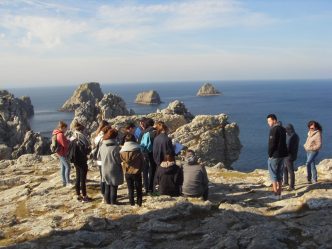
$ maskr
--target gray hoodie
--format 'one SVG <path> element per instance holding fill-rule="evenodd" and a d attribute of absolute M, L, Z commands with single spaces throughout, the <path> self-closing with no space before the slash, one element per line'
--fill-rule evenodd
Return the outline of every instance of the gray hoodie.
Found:
<path fill-rule="evenodd" d="M 105 140 L 103 141 L 99 151 L 101 160 L 102 162 L 101 170 L 102 174 L 102 181 L 109 185 L 117 186 L 123 184 L 124 180 L 123 172 L 121 164 L 120 153 L 120 148 L 115 140 L 109 139 L 110 140 Z"/>

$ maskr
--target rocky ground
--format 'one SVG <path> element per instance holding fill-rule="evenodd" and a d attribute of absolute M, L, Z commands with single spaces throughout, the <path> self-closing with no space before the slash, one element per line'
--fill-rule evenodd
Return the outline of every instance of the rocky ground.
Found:
<path fill-rule="evenodd" d="M 60 178 L 58 161 L 50 156 L 39 156 L 27 154 L 16 160 L 0 161 L 0 207 L 0 246 L 8 248 L 132 248 L 140 249 L 149 248 L 197 248 L 225 248 L 229 249 L 252 248 L 308 248 L 332 248 L 332 181 L 332 160 L 324 160 L 318 166 L 320 181 L 314 185 L 306 184 L 304 168 L 300 168 L 296 174 L 297 179 L 296 190 L 291 192 L 284 192 L 282 200 L 276 201 L 268 198 L 270 189 L 266 170 L 261 170 L 245 173 L 223 169 L 209 168 L 208 172 L 210 180 L 210 199 L 206 202 L 193 198 L 158 196 L 145 196 L 142 207 L 131 207 L 128 203 L 126 185 L 121 185 L 119 200 L 122 205 L 114 206 L 102 204 L 99 192 L 99 171 L 93 167 L 89 172 L 88 193 L 93 198 L 92 202 L 83 204 L 76 200 L 74 189 L 63 187 Z M 75 169 L 71 173 L 74 180 Z"/>

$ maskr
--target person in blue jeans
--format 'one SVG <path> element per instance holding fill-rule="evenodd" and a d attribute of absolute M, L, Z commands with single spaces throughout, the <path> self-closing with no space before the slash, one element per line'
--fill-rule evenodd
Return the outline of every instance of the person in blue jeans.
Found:
<path fill-rule="evenodd" d="M 279 123 L 275 114 L 269 114 L 267 117 L 267 122 L 270 128 L 268 148 L 268 157 L 269 155 L 268 164 L 268 168 L 270 176 L 272 182 L 273 192 L 274 193 L 271 197 L 274 199 L 281 199 L 282 186 L 283 176 L 283 170 L 284 158 L 288 156 L 288 152 L 286 140 L 286 132 L 285 128 L 281 125 L 281 121 Z"/>
<path fill-rule="evenodd" d="M 70 164 L 67 159 L 68 149 L 69 145 L 69 141 L 64 134 L 67 130 L 67 125 L 64 121 L 60 121 L 56 129 L 53 131 L 52 136 L 56 136 L 57 145 L 57 149 L 56 153 L 59 158 L 60 162 L 61 175 L 63 184 L 63 186 L 66 186 L 71 187 L 72 185 L 70 182 Z"/>
<path fill-rule="evenodd" d="M 308 124 L 308 128 L 309 130 L 307 139 L 305 144 L 304 145 L 304 149 L 306 150 L 307 154 L 307 159 L 306 163 L 307 169 L 307 180 L 309 184 L 317 182 L 318 178 L 316 167 L 315 159 L 316 159 L 322 146 L 322 127 L 318 122 L 314 121 L 309 121 Z"/>

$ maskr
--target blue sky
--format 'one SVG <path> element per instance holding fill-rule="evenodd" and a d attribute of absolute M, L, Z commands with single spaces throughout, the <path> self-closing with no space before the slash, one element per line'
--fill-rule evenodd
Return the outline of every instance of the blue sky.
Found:
<path fill-rule="evenodd" d="M 181 1 L 95 1 L 90 0 L 78 1 L 0 0 L 0 86 L 53 85 L 77 84 L 88 81 L 95 81 L 106 83 L 225 80 L 282 79 L 321 79 L 332 78 L 332 1 L 328 0 L 203 0 Z"/>

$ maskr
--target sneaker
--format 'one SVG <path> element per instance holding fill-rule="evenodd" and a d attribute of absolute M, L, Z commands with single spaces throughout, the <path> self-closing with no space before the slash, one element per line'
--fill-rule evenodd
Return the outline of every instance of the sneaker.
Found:
<path fill-rule="evenodd" d="M 74 186 L 73 184 L 69 183 L 67 183 L 66 187 L 71 188 Z"/>
<path fill-rule="evenodd" d="M 296 189 L 292 187 L 288 187 L 287 190 L 288 191 L 294 191 Z"/>
<path fill-rule="evenodd" d="M 78 201 L 82 201 L 83 199 L 84 198 L 80 195 L 78 195 L 77 198 Z"/>
<path fill-rule="evenodd" d="M 82 198 L 82 203 L 86 203 L 91 201 L 91 198 L 90 198 L 86 196 Z"/>

